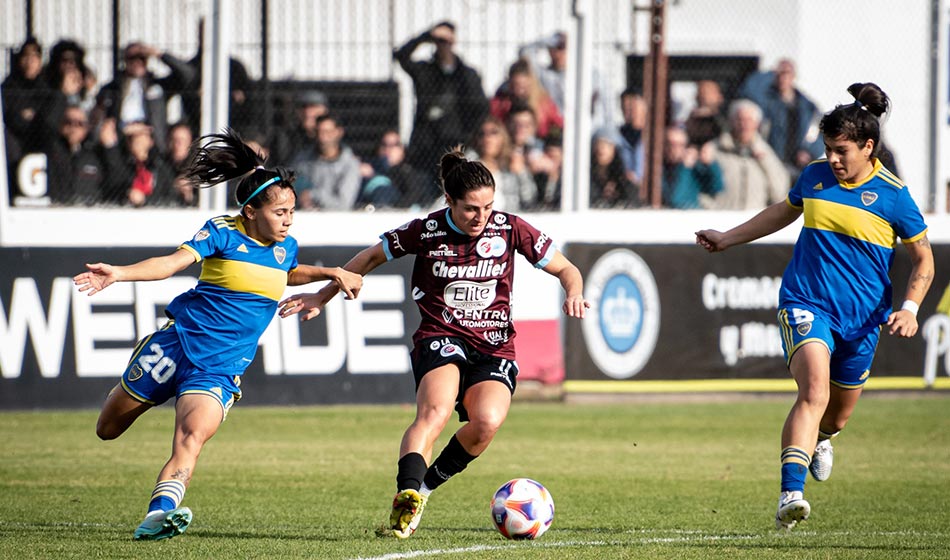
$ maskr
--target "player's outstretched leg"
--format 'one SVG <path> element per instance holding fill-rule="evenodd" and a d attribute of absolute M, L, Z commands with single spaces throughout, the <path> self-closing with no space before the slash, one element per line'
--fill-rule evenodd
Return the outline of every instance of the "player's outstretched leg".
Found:
<path fill-rule="evenodd" d="M 803 493 L 799 491 L 783 491 L 780 496 L 775 519 L 777 529 L 791 530 L 799 521 L 803 521 L 807 519 L 810 513 L 810 505 L 803 497 Z"/>
<path fill-rule="evenodd" d="M 833 449 L 830 438 L 825 440 L 819 441 L 813 454 L 809 466 L 809 470 L 813 477 L 817 481 L 826 481 L 830 476 L 832 471 L 833 461 Z"/>
<path fill-rule="evenodd" d="M 408 489 L 399 492 L 394 496 L 392 510 L 390 517 L 390 527 L 394 536 L 398 538 L 403 539 L 410 537 L 418 527 L 427 499 L 416 490 Z"/>
<path fill-rule="evenodd" d="M 158 511 L 148 514 L 143 521 L 136 529 L 133 536 L 133 540 L 158 540 L 170 538 L 184 533 L 191 522 L 193 517 L 192 511 L 187 507 L 181 507 L 168 511 Z"/>

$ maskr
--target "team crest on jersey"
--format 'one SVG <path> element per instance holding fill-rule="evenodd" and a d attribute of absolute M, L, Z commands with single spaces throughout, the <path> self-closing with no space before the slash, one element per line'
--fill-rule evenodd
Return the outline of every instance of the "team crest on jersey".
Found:
<path fill-rule="evenodd" d="M 503 224 L 507 221 L 507 217 L 503 214 L 495 214 L 494 218 L 493 218 L 495 223 L 500 224 L 498 225 Z"/>
<path fill-rule="evenodd" d="M 866 191 L 861 194 L 861 201 L 865 206 L 869 206 L 875 202 L 878 198 L 877 193 Z"/>
<path fill-rule="evenodd" d="M 428 231 L 434 231 L 438 226 L 438 222 L 434 219 L 430 219 L 426 222 L 425 226 Z"/>
<path fill-rule="evenodd" d="M 279 246 L 275 246 L 273 251 L 275 258 L 279 264 L 283 264 L 286 257 L 286 248 Z"/>
<path fill-rule="evenodd" d="M 796 328 L 797 333 L 801 336 L 806 336 L 810 332 L 812 328 L 812 323 L 810 322 L 799 324 Z"/>
<path fill-rule="evenodd" d="M 484 237 L 479 240 L 476 245 L 476 251 L 478 255 L 484 258 L 498 257 L 504 254 L 507 248 L 505 238 L 494 236 L 492 237 Z"/>
<path fill-rule="evenodd" d="M 823 185 L 820 181 L 819 183 L 812 187 L 814 191 L 819 191 L 823 190 Z"/>
<path fill-rule="evenodd" d="M 201 229 L 194 235 L 193 240 L 194 242 L 198 242 L 202 241 L 206 239 L 210 236 L 210 232 L 206 229 Z"/>
<path fill-rule="evenodd" d="M 129 371 L 128 380 L 131 382 L 137 381 L 139 379 L 143 376 L 143 371 L 141 367 L 136 363 Z"/>

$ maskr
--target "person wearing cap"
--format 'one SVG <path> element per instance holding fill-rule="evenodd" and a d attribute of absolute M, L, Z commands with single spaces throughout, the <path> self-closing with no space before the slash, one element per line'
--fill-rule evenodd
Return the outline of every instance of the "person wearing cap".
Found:
<path fill-rule="evenodd" d="M 627 177 L 618 148 L 622 141 L 619 131 L 616 127 L 608 126 L 602 126 L 595 132 L 592 143 L 590 185 L 590 207 L 595 208 L 619 208 L 639 206 L 639 197 L 635 186 Z"/>
<path fill-rule="evenodd" d="M 318 119 L 328 114 L 330 105 L 327 95 L 322 91 L 314 89 L 305 89 L 298 92 L 294 98 L 294 114 L 291 118 L 295 120 L 293 126 L 277 128 L 273 131 L 271 160 L 289 163 L 301 156 L 301 152 L 309 152 L 318 139 Z"/>
<path fill-rule="evenodd" d="M 443 21 L 410 40 L 394 51 L 393 57 L 414 82 L 416 105 L 413 128 L 407 148 L 406 160 L 416 169 L 429 175 L 436 166 L 442 154 L 452 146 L 468 142 L 475 134 L 480 124 L 489 111 L 489 102 L 483 89 L 480 75 L 455 52 L 456 28 L 452 22 Z M 427 192 L 421 198 L 435 200 L 439 198 L 440 192 L 434 175 L 425 181 Z M 412 58 L 414 52 L 426 42 L 435 46 L 431 59 L 419 61 Z"/>
<path fill-rule="evenodd" d="M 565 106 L 565 91 L 567 60 L 567 34 L 563 31 L 558 31 L 539 40 L 523 45 L 519 50 L 519 58 L 527 60 L 531 65 L 533 71 L 548 94 L 557 106 L 560 113 L 564 116 Z M 601 73 L 597 68 L 592 68 L 592 84 L 591 113 L 593 126 L 598 127 L 610 124 L 612 120 L 608 103 L 613 97 L 606 94 L 608 90 Z"/>

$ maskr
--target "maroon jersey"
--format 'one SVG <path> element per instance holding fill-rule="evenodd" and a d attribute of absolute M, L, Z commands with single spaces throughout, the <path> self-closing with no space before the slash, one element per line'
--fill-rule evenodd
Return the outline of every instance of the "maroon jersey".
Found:
<path fill-rule="evenodd" d="M 421 323 L 413 337 L 414 342 L 430 337 L 449 336 L 462 337 L 478 350 L 489 355 L 511 359 L 515 357 L 513 340 L 515 333 L 511 320 L 511 293 L 514 274 L 515 252 L 520 253 L 537 268 L 543 268 L 555 255 L 555 247 L 549 237 L 515 215 L 493 211 L 482 234 L 473 238 L 461 231 L 452 221 L 449 209 L 440 209 L 421 219 L 415 219 L 380 236 L 388 261 L 411 253 L 416 255 L 412 277 L 412 293 L 421 314 Z"/>

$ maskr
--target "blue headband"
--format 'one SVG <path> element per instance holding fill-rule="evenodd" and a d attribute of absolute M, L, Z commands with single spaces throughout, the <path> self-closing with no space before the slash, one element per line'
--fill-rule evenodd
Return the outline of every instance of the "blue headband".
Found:
<path fill-rule="evenodd" d="M 281 180 L 281 177 L 279 175 L 270 179 L 262 184 L 248 196 L 246 200 L 242 203 L 240 205 L 242 208 L 249 203 L 252 199 L 266 188 L 272 184 L 277 182 Z"/>

